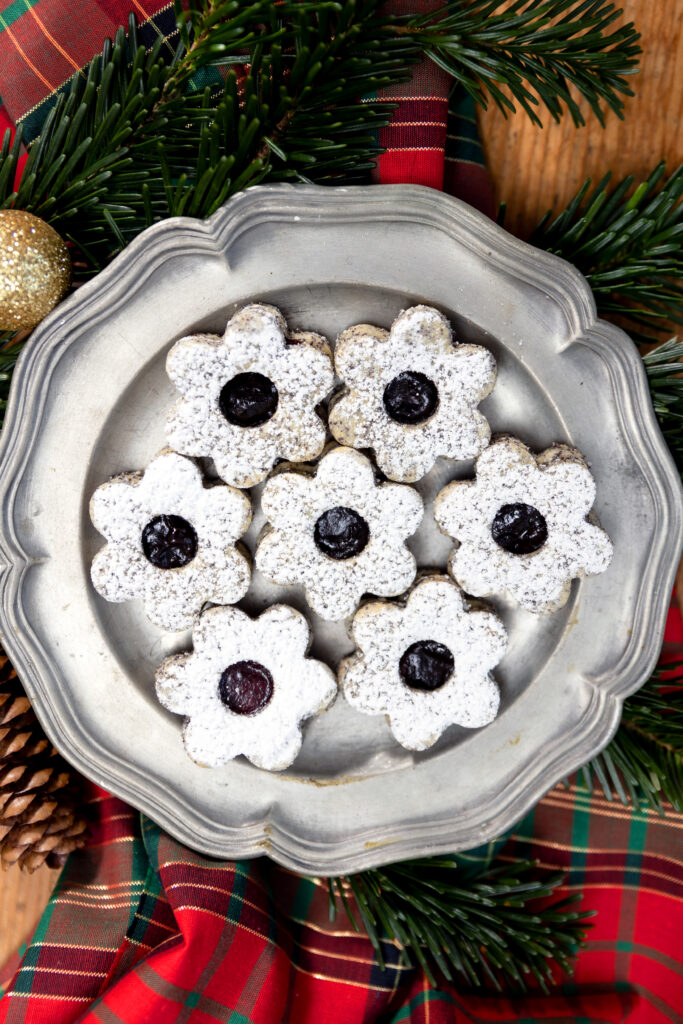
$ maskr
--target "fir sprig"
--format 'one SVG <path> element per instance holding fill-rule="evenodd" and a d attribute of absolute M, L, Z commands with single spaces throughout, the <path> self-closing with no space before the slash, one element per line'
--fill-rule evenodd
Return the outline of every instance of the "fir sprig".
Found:
<path fill-rule="evenodd" d="M 664 436 L 677 464 L 679 471 L 683 474 L 683 342 L 675 337 L 648 352 L 643 357 L 650 386 L 654 409 Z"/>
<path fill-rule="evenodd" d="M 604 124 L 604 105 L 623 117 L 624 96 L 634 95 L 624 79 L 638 70 L 639 36 L 632 22 L 613 28 L 622 11 L 606 0 L 520 0 L 504 4 L 499 0 L 467 0 L 459 4 L 451 4 L 439 20 L 428 14 L 421 19 L 424 41 L 430 44 L 429 56 L 458 81 L 478 103 L 486 106 L 488 94 L 504 114 L 515 111 L 515 99 L 536 125 L 543 125 L 536 110 L 541 102 L 557 121 L 567 108 L 576 126 L 585 124 L 583 114 L 572 90 L 586 101 L 597 118 Z"/>
<path fill-rule="evenodd" d="M 591 179 L 587 180 L 559 215 L 546 214 L 530 237 L 531 243 L 563 257 L 579 268 L 589 281 L 600 315 L 617 316 L 638 343 L 658 341 L 657 330 L 671 322 L 683 325 L 683 205 L 680 201 L 683 191 L 683 165 L 667 178 L 663 161 L 652 172 L 647 179 L 636 186 L 631 174 L 616 185 L 611 184 L 612 175 L 608 173 L 591 191 Z"/>
<path fill-rule="evenodd" d="M 398 945 L 404 962 L 422 967 L 431 984 L 436 984 L 437 975 L 476 986 L 488 983 L 500 991 L 506 982 L 524 991 L 527 979 L 533 978 L 545 992 L 552 977 L 552 962 L 571 974 L 573 958 L 585 942 L 590 913 L 570 908 L 582 897 L 576 894 L 548 903 L 564 876 L 555 874 L 534 878 L 534 863 L 522 862 L 491 868 L 472 880 L 463 877 L 457 856 L 408 861 L 329 881 L 330 915 L 334 918 L 341 903 L 355 929 L 359 929 L 347 895 L 352 894 L 361 921 L 371 941 L 381 969 L 385 966 L 382 942 L 388 937 Z"/>
<path fill-rule="evenodd" d="M 624 803 L 630 803 L 637 808 L 648 806 L 660 813 L 664 811 L 664 801 L 668 801 L 677 812 L 683 810 L 683 662 L 662 666 L 645 685 L 625 702 L 619 731 L 608 747 L 581 770 L 584 783 L 590 791 L 596 779 L 609 800 L 616 796 Z"/>
<path fill-rule="evenodd" d="M 438 973 L 451 982 L 458 976 L 472 986 L 491 984 L 500 990 L 502 981 L 524 990 L 526 977 L 532 976 L 544 990 L 551 979 L 552 962 L 571 974 L 573 959 L 585 943 L 588 914 L 569 909 L 580 896 L 575 895 L 549 902 L 565 878 L 557 873 L 534 878 L 534 863 L 522 862 L 486 870 L 475 877 L 456 854 L 448 858 L 429 858 L 396 864 L 329 881 L 331 916 L 343 906 L 354 927 L 358 928 L 348 895 L 352 895 L 361 921 L 373 945 L 380 967 L 384 968 L 383 942 L 396 943 L 406 963 L 422 966 L 433 985 Z M 585 786 L 592 793 L 596 781 L 609 799 L 618 798 L 639 808 L 648 806 L 662 814 L 666 800 L 677 810 L 683 810 L 683 662 L 662 666 L 645 685 L 625 702 L 619 731 L 606 749 L 579 772 Z"/>
<path fill-rule="evenodd" d="M 425 53 L 443 64 L 483 103 L 487 91 L 505 107 L 505 84 L 534 118 L 532 87 L 556 118 L 566 106 L 577 120 L 579 112 L 567 89 L 573 83 L 599 115 L 602 102 L 620 110 L 620 94 L 628 91 L 624 77 L 635 69 L 637 35 L 631 25 L 606 33 L 617 13 L 607 0 L 519 0 L 506 11 L 488 0 L 449 5 L 426 17 L 387 14 L 381 0 L 194 0 L 188 4 L 175 0 L 179 37 L 175 50 L 159 38 L 148 54 L 138 41 L 134 17 L 116 36 L 58 98 L 39 138 L 32 144 L 20 186 L 14 191 L 21 132 L 12 147 L 6 135 L 0 155 L 0 207 L 16 207 L 41 216 L 75 244 L 94 272 L 148 224 L 181 213 L 205 218 L 236 191 L 262 180 L 354 181 L 371 167 L 378 153 L 377 130 L 391 118 L 392 105 L 368 99 L 379 90 L 407 79 L 413 64 Z M 231 69 L 222 83 L 199 90 L 197 76 L 217 66 Z"/>

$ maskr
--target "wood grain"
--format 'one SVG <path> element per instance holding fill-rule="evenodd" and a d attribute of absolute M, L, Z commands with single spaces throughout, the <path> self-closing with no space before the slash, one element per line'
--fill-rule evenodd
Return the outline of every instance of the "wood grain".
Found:
<path fill-rule="evenodd" d="M 33 875 L 23 874 L 18 867 L 14 867 L 0 873 L 0 969 L 4 962 L 15 950 L 18 945 L 28 937 L 48 900 L 59 873 L 46 868 L 38 869 Z M 0 982 L 5 980 L 0 976 Z"/>
<path fill-rule="evenodd" d="M 535 128 L 522 113 L 507 120 L 494 108 L 480 114 L 481 132 L 498 199 L 508 202 L 507 228 L 517 233 L 526 235 L 549 207 L 560 209 L 588 175 L 596 179 L 610 169 L 620 176 L 630 173 L 645 177 L 656 163 L 664 157 L 672 170 L 683 158 L 683 0 L 622 0 L 625 19 L 635 21 L 642 36 L 642 71 L 630 80 L 637 96 L 627 101 L 624 121 L 609 113 L 604 131 L 590 114 L 585 128 L 575 129 L 567 117 L 558 126 L 547 117 L 544 129 Z M 17 868 L 0 874 L 0 963 L 28 936 L 47 901 L 58 874 L 42 869 L 31 876 L 23 876 Z"/>
<path fill-rule="evenodd" d="M 560 211 L 587 177 L 596 181 L 610 170 L 619 178 L 631 173 L 640 179 L 646 176 L 660 160 L 666 159 L 670 171 L 683 161 L 683 1 L 621 0 L 624 21 L 634 21 L 641 34 L 641 71 L 628 80 L 636 96 L 626 99 L 624 121 L 608 111 L 605 130 L 588 109 L 585 115 L 586 126 L 576 129 L 567 115 L 558 125 L 546 114 L 540 113 L 545 127 L 537 128 L 521 112 L 506 119 L 497 108 L 491 107 L 480 114 L 480 127 L 487 161 L 493 177 L 497 200 L 507 202 L 506 228 L 523 237 L 528 235 L 543 214 L 550 208 Z"/>

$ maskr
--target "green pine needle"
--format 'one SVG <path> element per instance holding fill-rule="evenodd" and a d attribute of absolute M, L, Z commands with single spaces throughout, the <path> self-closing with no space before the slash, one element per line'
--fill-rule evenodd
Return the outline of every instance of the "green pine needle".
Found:
<path fill-rule="evenodd" d="M 497 0 L 464 0 L 422 18 L 386 15 L 381 0 L 280 0 L 174 0 L 180 37 L 175 52 L 160 40 L 146 53 L 133 18 L 59 97 L 29 155 L 20 185 L 14 188 L 22 131 L 11 145 L 8 132 L 0 147 L 0 208 L 27 209 L 51 223 L 73 246 L 78 280 L 96 272 L 145 227 L 172 215 L 208 216 L 238 190 L 260 181 L 358 182 L 378 156 L 377 132 L 390 121 L 393 105 L 359 99 L 409 78 L 410 66 L 427 53 L 484 106 L 490 97 L 504 112 L 519 104 L 536 123 L 541 103 L 556 120 L 566 109 L 577 124 L 584 120 L 574 95 L 582 97 L 602 122 L 606 107 L 621 115 L 628 77 L 637 70 L 638 36 L 632 24 L 612 28 L 619 11 L 608 0 L 520 0 L 504 6 Z M 567 971 L 585 938 L 587 915 L 569 908 L 577 897 L 548 903 L 561 880 L 560 875 L 534 880 L 526 863 L 492 869 L 468 879 L 458 858 L 438 858 L 397 865 L 330 882 L 331 909 L 350 892 L 382 963 L 382 935 L 398 942 L 406 959 L 423 966 L 432 981 L 438 973 L 474 984 L 549 984 L 553 961 Z M 632 194 L 630 179 L 611 189 L 606 178 L 589 197 L 589 182 L 561 216 L 538 227 L 535 243 L 574 261 L 588 277 L 602 312 L 627 312 L 638 340 L 664 320 L 681 317 L 680 254 L 682 177 L 679 171 L 664 183 L 660 167 Z M 681 801 L 680 735 L 668 712 L 674 701 L 655 690 L 630 698 L 618 737 L 589 771 L 624 798 Z M 683 460 L 682 390 L 677 375 L 680 343 L 670 342 L 645 358 L 655 406 L 672 451 Z M 11 372 L 26 335 L 0 335 L 0 416 L 5 407 Z"/>
<path fill-rule="evenodd" d="M 586 123 L 575 95 L 583 98 L 603 125 L 605 106 L 623 117 L 623 96 L 634 95 L 624 79 L 638 71 L 639 36 L 632 22 L 615 28 L 614 24 L 622 12 L 609 0 L 522 0 L 504 4 L 499 0 L 467 0 L 444 8 L 440 17 L 429 13 L 421 19 L 424 42 L 430 43 L 429 56 L 459 82 L 477 102 L 485 106 L 489 96 L 504 114 L 515 111 L 515 100 L 538 126 L 542 124 L 536 108 L 542 103 L 557 122 L 567 109 L 576 126 Z"/>
<path fill-rule="evenodd" d="M 600 315 L 619 318 L 636 342 L 652 343 L 660 340 L 656 332 L 669 323 L 683 324 L 683 205 L 680 201 L 683 194 L 683 165 L 666 178 L 664 163 L 659 163 L 647 179 L 636 186 L 634 177 L 630 175 L 614 186 L 608 173 L 592 191 L 589 178 L 558 217 L 547 213 L 529 239 L 532 244 L 561 256 L 578 267 L 591 285 Z"/>
<path fill-rule="evenodd" d="M 662 431 L 680 472 L 683 476 L 683 379 L 680 375 L 683 371 L 683 341 L 673 338 L 647 353 L 643 357 L 650 386 L 654 409 Z"/>
<path fill-rule="evenodd" d="M 464 859 L 457 856 L 409 861 L 329 881 L 330 912 L 333 919 L 340 903 L 355 928 L 359 929 L 348 897 L 353 896 L 360 921 L 372 943 L 381 969 L 385 967 L 385 943 L 397 944 L 405 963 L 422 966 L 432 986 L 440 975 L 451 981 L 463 980 L 473 986 L 491 985 L 499 990 L 506 984 L 523 991 L 530 976 L 545 990 L 552 981 L 552 963 L 570 974 L 576 955 L 585 944 L 588 913 L 568 909 L 581 895 L 548 902 L 564 880 L 561 875 L 536 876 L 535 865 L 526 861 L 487 869 L 473 877 Z M 623 803 L 650 807 L 663 814 L 665 800 L 680 812 L 683 804 L 683 661 L 659 668 L 646 685 L 625 702 L 620 730 L 607 748 L 580 771 L 585 785 L 592 793 L 596 781 L 610 801 L 616 795 Z"/>
<path fill-rule="evenodd" d="M 589 913 L 570 908 L 582 897 L 577 894 L 549 902 L 564 879 L 559 873 L 536 878 L 535 863 L 522 862 L 490 868 L 473 879 L 465 876 L 457 856 L 419 859 L 370 870 L 344 878 L 329 879 L 330 913 L 333 920 L 340 902 L 355 930 L 359 929 L 348 899 L 352 894 L 361 922 L 372 943 L 380 968 L 385 969 L 385 942 L 397 945 L 404 963 L 421 966 L 433 986 L 438 976 L 477 987 L 488 983 L 500 992 L 505 984 L 524 991 L 531 978 L 547 992 L 554 963 L 570 974 L 574 957 L 585 944 Z"/>
<path fill-rule="evenodd" d="M 647 806 L 664 814 L 664 802 L 668 801 L 677 812 L 683 810 L 683 661 L 661 667 L 644 686 L 625 702 L 620 729 L 608 747 L 582 770 L 584 785 L 592 791 L 596 779 L 608 799 L 613 799 L 615 795 L 624 803 L 639 807 Z M 663 678 L 665 674 L 674 673 L 671 678 Z"/>
<path fill-rule="evenodd" d="M 493 0 L 472 0 L 423 16 L 390 15 L 379 0 L 192 0 L 190 5 L 174 0 L 179 34 L 176 50 L 159 38 L 149 52 L 139 43 L 135 17 L 60 94 L 30 152 L 20 185 L 13 190 L 21 145 L 21 130 L 11 146 L 7 133 L 0 149 L 0 208 L 22 208 L 46 220 L 79 249 L 80 278 L 96 272 L 145 227 L 170 215 L 208 216 L 238 190 L 262 181 L 352 182 L 362 180 L 379 155 L 378 130 L 390 121 L 394 105 L 367 98 L 409 78 L 411 65 L 427 54 L 448 69 L 482 104 L 490 94 L 502 107 L 513 105 L 502 90 L 505 86 L 533 118 L 537 95 L 556 118 L 567 108 L 577 122 L 582 118 L 569 90 L 575 87 L 601 119 L 603 104 L 620 112 L 627 76 L 636 70 L 637 36 L 632 25 L 609 29 L 618 12 L 608 0 L 518 0 L 505 10 Z"/>

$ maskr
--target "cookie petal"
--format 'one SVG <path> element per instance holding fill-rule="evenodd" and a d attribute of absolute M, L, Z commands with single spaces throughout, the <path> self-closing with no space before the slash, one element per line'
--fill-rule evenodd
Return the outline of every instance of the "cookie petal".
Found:
<path fill-rule="evenodd" d="M 303 512 L 307 520 L 312 513 L 312 481 L 303 473 L 282 473 L 273 476 L 267 483 L 262 493 L 261 500 L 262 509 L 269 522 L 278 529 L 291 530 L 299 530 L 304 528 L 300 520 Z"/>
<path fill-rule="evenodd" d="M 309 648 L 311 641 L 311 631 L 308 622 L 303 614 L 283 604 L 274 604 L 267 609 L 258 617 L 258 626 L 263 635 L 268 636 L 274 649 L 281 650 L 290 663 L 292 659 L 299 657 L 304 658 Z"/>
<path fill-rule="evenodd" d="M 547 514 L 556 524 L 568 520 L 583 520 L 592 507 L 596 496 L 596 484 L 589 469 L 581 462 L 559 461 L 544 468 L 541 475 L 546 491 L 549 508 Z"/>
<path fill-rule="evenodd" d="M 157 697 L 162 706 L 173 713 L 187 715 L 200 713 L 207 701 L 201 687 L 196 685 L 196 681 L 192 670 L 191 655 L 186 653 L 172 656 L 164 660 L 157 670 L 155 676 L 155 688 Z"/>
<path fill-rule="evenodd" d="M 144 593 L 147 563 L 142 553 L 129 548 L 109 544 L 96 554 L 91 567 L 91 579 L 96 590 L 107 600 L 114 603 L 119 603 L 141 597 Z"/>
<path fill-rule="evenodd" d="M 146 575 L 144 594 L 145 611 L 151 622 L 169 632 L 181 631 L 192 627 L 206 599 L 202 590 L 198 587 L 195 574 L 191 572 L 192 563 L 184 568 L 167 570 L 159 569 L 150 566 Z"/>
<path fill-rule="evenodd" d="M 94 527 L 109 540 L 118 543 L 127 543 L 135 546 L 140 544 L 140 533 L 143 526 L 142 519 L 144 512 L 139 489 L 139 482 L 142 478 L 141 472 L 116 477 L 96 489 L 90 503 L 90 514 Z"/>
<path fill-rule="evenodd" d="M 419 493 L 412 488 L 396 484 L 383 484 L 377 490 L 375 497 L 376 510 L 373 516 L 385 532 L 386 536 L 394 540 L 396 544 L 400 544 L 409 536 L 415 533 L 419 526 L 424 514 L 424 503 Z"/>
<path fill-rule="evenodd" d="M 222 713 L 220 707 L 217 713 L 198 715 L 186 720 L 183 730 L 183 740 L 186 751 L 192 760 L 205 767 L 214 768 L 222 766 L 242 752 L 230 733 L 227 712 Z"/>
<path fill-rule="evenodd" d="M 180 339 L 169 351 L 166 362 L 166 371 L 173 384 L 186 399 L 193 400 L 210 394 L 215 400 L 223 383 L 231 375 L 225 364 L 225 356 L 220 337 L 210 335 L 196 335 Z"/>
<path fill-rule="evenodd" d="M 203 489 L 202 475 L 195 463 L 182 455 L 169 451 L 158 455 L 149 464 L 145 470 L 139 487 L 141 499 L 153 513 L 166 512 L 180 514 L 187 512 L 192 516 L 196 505 L 201 496 Z"/>
<path fill-rule="evenodd" d="M 252 734 L 244 747 L 243 753 L 253 764 L 262 769 L 270 771 L 280 771 L 290 766 L 299 754 L 302 744 L 302 733 L 296 724 L 291 724 L 286 732 L 279 734 L 276 740 L 268 742 L 257 733 Z"/>
<path fill-rule="evenodd" d="M 407 344 L 420 345 L 437 352 L 443 351 L 448 352 L 452 350 L 452 332 L 448 321 L 445 316 L 435 309 L 423 305 L 419 305 L 410 308 L 401 313 L 392 325 L 390 332 L 392 340 L 396 339 L 398 344 Z"/>
<path fill-rule="evenodd" d="M 235 488 L 223 484 L 219 484 L 203 489 L 193 521 L 201 542 L 205 543 L 207 547 L 220 549 L 232 544 L 248 530 L 252 516 L 251 503 L 247 495 Z"/>

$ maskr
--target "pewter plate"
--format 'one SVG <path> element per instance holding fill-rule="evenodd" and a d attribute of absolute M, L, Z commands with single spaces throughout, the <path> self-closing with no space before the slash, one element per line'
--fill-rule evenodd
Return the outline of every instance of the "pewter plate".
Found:
<path fill-rule="evenodd" d="M 618 726 L 622 700 L 643 682 L 655 663 L 682 538 L 680 482 L 654 418 L 641 361 L 624 332 L 598 320 L 588 284 L 572 266 L 516 240 L 462 203 L 425 188 L 407 186 L 336 189 L 267 185 L 239 194 L 207 222 L 173 219 L 145 231 L 111 266 L 60 306 L 35 332 L 17 367 L 0 450 L 1 638 L 52 741 L 81 772 L 140 808 L 183 842 L 210 855 L 231 858 L 265 854 L 296 871 L 323 875 L 354 871 L 398 859 L 472 847 L 506 830 L 556 782 L 603 748 Z M 164 415 L 175 395 L 163 369 L 166 352 L 178 337 L 199 330 L 221 332 L 234 309 L 258 298 L 278 305 L 292 325 L 332 336 L 361 320 L 387 327 L 401 309 L 418 302 L 436 305 L 451 318 L 461 338 L 490 346 L 498 362 L 498 383 L 482 407 L 495 430 L 512 432 L 537 449 L 561 440 L 577 446 L 588 458 L 598 483 L 597 516 L 614 541 L 614 561 L 606 574 L 575 584 L 568 605 L 554 616 L 538 618 L 501 599 L 493 602 L 511 632 L 509 651 L 496 673 L 502 689 L 502 711 L 491 726 L 471 732 L 454 726 L 427 753 L 411 754 L 394 743 L 384 719 L 354 713 L 342 699 L 306 728 L 303 752 L 290 770 L 276 775 L 261 771 L 242 759 L 214 771 L 198 767 L 183 754 L 179 720 L 154 701 L 153 671 L 164 656 L 187 645 L 187 636 L 165 634 L 146 621 L 139 602 L 110 606 L 93 593 L 88 565 L 102 541 L 88 521 L 91 492 L 112 474 L 142 467 L 163 444 Z M 411 544 L 422 567 L 444 566 L 449 546 L 429 515 Z M 343 626 L 314 620 L 314 654 L 334 665 L 351 647 Z M 252 612 L 279 598 L 305 608 L 300 592 L 268 586 L 256 576 L 243 606 Z M 443 462 L 419 486 L 428 502 L 447 480 L 470 473 L 472 464 Z M 249 544 L 263 523 L 258 509 Z"/>

